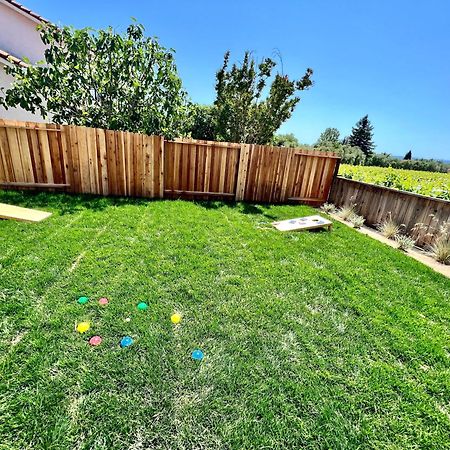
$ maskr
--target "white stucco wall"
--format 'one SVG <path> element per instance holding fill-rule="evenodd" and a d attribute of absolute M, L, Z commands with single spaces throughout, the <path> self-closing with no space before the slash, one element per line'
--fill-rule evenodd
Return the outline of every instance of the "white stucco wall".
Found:
<path fill-rule="evenodd" d="M 44 59 L 45 45 L 41 42 L 39 33 L 36 29 L 39 21 L 28 14 L 9 4 L 3 0 L 0 0 L 0 49 L 3 50 L 16 57 L 22 59 L 26 57 L 33 63 Z M 44 120 L 40 115 L 31 113 L 20 108 L 10 108 L 6 110 L 0 106 L 0 118 L 27 121 L 43 122 Z M 6 74 L 4 69 L 7 62 L 0 58 L 0 87 L 9 88 L 14 78 Z"/>
<path fill-rule="evenodd" d="M 45 47 L 41 40 L 38 32 L 36 28 L 39 23 L 38 20 L 12 6 L 3 0 L 0 0 L 0 48 L 21 59 L 26 57 L 33 63 L 43 59 Z"/>
<path fill-rule="evenodd" d="M 37 114 L 33 114 L 21 108 L 8 108 L 8 111 L 0 105 L 0 118 L 7 119 L 24 121 L 43 122 L 45 121 L 41 116 Z M 14 79 L 11 75 L 6 74 L 4 69 L 5 65 L 0 62 L 0 88 L 9 88 Z"/>

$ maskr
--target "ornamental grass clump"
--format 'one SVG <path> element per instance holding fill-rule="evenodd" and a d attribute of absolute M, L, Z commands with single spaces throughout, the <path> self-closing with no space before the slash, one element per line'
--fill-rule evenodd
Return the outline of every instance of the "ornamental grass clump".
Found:
<path fill-rule="evenodd" d="M 397 235 L 395 238 L 396 243 L 397 241 L 398 249 L 399 249 L 406 252 L 407 251 L 413 248 L 415 244 L 415 240 L 410 237 L 411 236 L 405 235 Z"/>
<path fill-rule="evenodd" d="M 362 216 L 355 214 L 353 214 L 349 219 L 350 222 L 352 223 L 353 227 L 358 229 L 362 227 L 365 221 L 365 218 Z"/>
<path fill-rule="evenodd" d="M 430 245 L 429 252 L 434 259 L 439 262 L 443 264 L 450 265 L 450 220 L 440 225 L 438 233 L 434 243 Z"/>
<path fill-rule="evenodd" d="M 342 219 L 346 221 L 349 221 L 352 216 L 355 215 L 354 209 L 355 207 L 356 206 L 351 204 L 349 205 L 345 205 L 340 208 L 337 213 L 338 216 Z"/>
<path fill-rule="evenodd" d="M 391 214 L 390 212 L 387 217 L 379 224 L 377 226 L 377 230 L 385 237 L 389 239 L 394 239 L 399 235 L 401 227 L 401 225 L 399 225 L 392 219 Z"/>
<path fill-rule="evenodd" d="M 320 208 L 321 211 L 327 214 L 331 214 L 336 213 L 337 209 L 335 205 L 331 203 L 324 203 Z"/>

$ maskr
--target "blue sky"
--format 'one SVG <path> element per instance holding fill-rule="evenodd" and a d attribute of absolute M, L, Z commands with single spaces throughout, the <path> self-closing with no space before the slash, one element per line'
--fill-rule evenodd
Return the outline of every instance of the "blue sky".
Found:
<path fill-rule="evenodd" d="M 93 1 L 63 2 L 55 0 L 22 0 L 23 4 L 54 22 L 82 27 L 87 26 L 98 28 L 110 25 L 124 31 L 132 16 L 145 25 L 148 34 L 158 36 L 162 44 L 175 49 L 179 73 L 192 100 L 201 103 L 211 103 L 214 98 L 214 74 L 221 64 L 224 52 L 231 49 L 231 59 L 239 62 L 245 50 L 251 50 L 257 58 L 280 54 L 283 62 L 283 71 L 291 77 L 301 77 L 306 67 L 313 67 L 315 86 L 304 94 L 293 116 L 282 128 L 281 132 L 293 132 L 303 143 L 313 143 L 326 127 L 337 127 L 346 136 L 358 119 L 367 113 L 374 127 L 377 150 L 402 155 L 412 148 L 413 156 L 450 159 L 450 1 L 355 0 L 221 1 L 205 0 L 177 1 L 173 0 Z"/>

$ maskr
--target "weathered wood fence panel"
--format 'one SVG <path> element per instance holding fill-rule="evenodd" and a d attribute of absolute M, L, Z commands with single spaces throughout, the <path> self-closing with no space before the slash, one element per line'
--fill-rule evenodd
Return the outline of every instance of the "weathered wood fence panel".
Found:
<path fill-rule="evenodd" d="M 105 195 L 131 196 L 155 198 L 176 197 L 208 199 L 214 198 L 269 202 L 298 201 L 315 204 L 320 204 L 327 200 L 332 180 L 340 160 L 335 154 L 267 146 L 183 139 L 167 140 L 160 136 L 150 136 L 129 132 L 98 129 L 83 127 L 0 120 L 0 187 L 63 188 L 71 192 Z"/>
<path fill-rule="evenodd" d="M 60 134 L 60 126 L 51 124 L 42 124 L 26 122 L 0 121 L 0 181 L 13 183 L 17 182 L 35 184 L 33 183 L 56 184 L 68 184 L 66 180 L 64 146 Z"/>
<path fill-rule="evenodd" d="M 248 150 L 249 155 L 245 164 L 246 180 L 243 199 L 249 201 L 285 202 L 290 201 L 296 201 L 312 203 L 322 203 L 326 200 L 339 159 L 336 155 L 327 153 L 290 148 L 285 148 L 257 145 L 250 145 Z"/>
<path fill-rule="evenodd" d="M 412 193 L 343 178 L 337 176 L 334 181 L 330 192 L 329 201 L 338 206 L 349 204 L 356 204 L 355 208 L 360 215 L 364 216 L 368 225 L 375 226 L 390 215 L 397 224 L 404 224 L 406 232 L 410 233 L 417 222 L 425 225 L 418 235 L 417 245 L 423 245 L 430 243 L 433 238 L 432 234 L 437 222 L 445 222 L 450 219 L 450 201 L 432 198 Z"/>
<path fill-rule="evenodd" d="M 163 169 L 163 161 L 162 156 L 164 141 L 162 137 L 145 135 L 121 131 L 115 131 L 73 126 L 62 126 L 62 142 L 65 142 L 67 149 L 67 159 L 66 174 L 71 183 L 70 191 L 106 195 L 156 197 L 162 197 L 162 185 L 161 176 Z"/>
<path fill-rule="evenodd" d="M 164 195 L 171 197 L 204 198 L 206 196 L 213 196 L 217 198 L 235 198 L 236 190 L 241 145 L 208 141 L 188 140 L 181 140 L 169 141 L 164 142 Z"/>

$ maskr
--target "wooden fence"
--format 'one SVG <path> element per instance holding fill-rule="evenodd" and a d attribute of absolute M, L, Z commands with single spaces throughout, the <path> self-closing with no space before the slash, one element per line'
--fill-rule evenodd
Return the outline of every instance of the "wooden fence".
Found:
<path fill-rule="evenodd" d="M 327 200 L 332 181 L 339 165 L 339 157 L 335 154 L 267 146 L 181 139 L 167 140 L 160 136 L 149 136 L 135 133 L 71 126 L 0 120 L 0 187 L 65 189 L 70 192 L 155 198 L 214 198 L 263 202 L 284 202 L 291 201 L 319 204 Z"/>
<path fill-rule="evenodd" d="M 425 245 L 431 243 L 438 222 L 442 223 L 450 220 L 450 201 L 432 198 L 421 195 L 343 178 L 336 176 L 328 200 L 338 206 L 350 204 L 355 204 L 356 211 L 364 217 L 368 225 L 375 226 L 390 215 L 397 224 L 404 224 L 406 232 L 410 233 L 416 223 L 422 223 L 425 227 L 417 234 L 417 245 Z"/>

